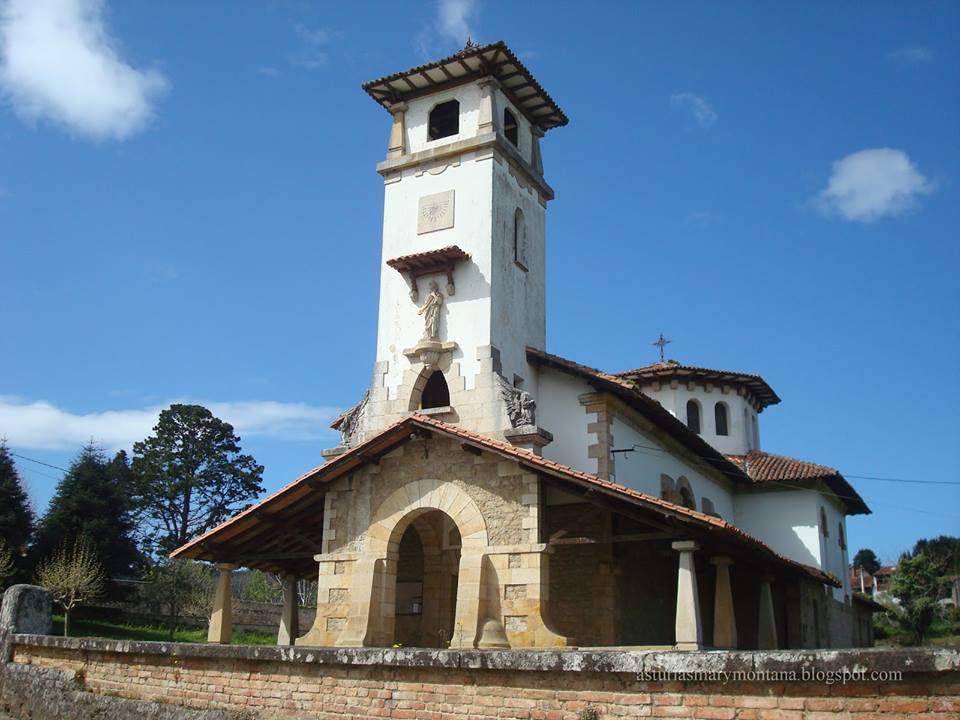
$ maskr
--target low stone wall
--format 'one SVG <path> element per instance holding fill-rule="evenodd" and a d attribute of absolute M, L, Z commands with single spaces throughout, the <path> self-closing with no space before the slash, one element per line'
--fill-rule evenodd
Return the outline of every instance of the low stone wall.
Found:
<path fill-rule="evenodd" d="M 505 718 L 568 720 L 643 716 L 740 720 L 893 720 L 901 718 L 953 719 L 960 716 L 960 649 L 858 650 L 754 652 L 510 651 L 457 651 L 194 645 L 10 635 L 4 642 L 7 664 L 0 655 L 0 704 L 17 717 L 35 720 L 106 718 L 114 720 L 186 718 L 221 720 L 245 718 Z"/>

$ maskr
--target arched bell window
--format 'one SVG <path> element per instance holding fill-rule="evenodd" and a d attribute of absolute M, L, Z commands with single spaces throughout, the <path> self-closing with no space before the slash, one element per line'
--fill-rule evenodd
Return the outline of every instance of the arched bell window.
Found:
<path fill-rule="evenodd" d="M 518 124 L 515 116 L 509 109 L 505 108 L 503 116 L 503 124 L 504 134 L 507 140 L 511 142 L 514 146 L 518 146 Z"/>
<path fill-rule="evenodd" d="M 688 400 L 686 405 L 687 421 L 686 423 L 689 429 L 698 434 L 701 432 L 700 409 L 699 403 L 695 400 Z"/>
<path fill-rule="evenodd" d="M 677 481 L 679 499 L 679 503 L 686 508 L 693 510 L 697 509 L 696 499 L 692 488 L 688 479 L 684 476 L 680 476 Z"/>
<path fill-rule="evenodd" d="M 527 258 L 527 239 L 525 219 L 522 211 L 519 207 L 515 209 L 513 228 L 513 238 L 514 260 L 515 264 L 525 271 L 528 269 Z"/>
<path fill-rule="evenodd" d="M 715 428 L 717 436 L 726 436 L 729 434 L 728 415 L 728 408 L 726 404 L 722 402 L 717 402 L 714 407 L 715 419 Z"/>
<path fill-rule="evenodd" d="M 459 134 L 459 101 L 451 100 L 434 106 L 429 115 L 428 126 L 428 140 L 431 141 Z"/>
<path fill-rule="evenodd" d="M 420 405 L 421 409 L 426 409 L 446 407 L 450 406 L 450 396 L 447 383 L 442 372 L 436 369 L 430 376 L 422 392 Z"/>

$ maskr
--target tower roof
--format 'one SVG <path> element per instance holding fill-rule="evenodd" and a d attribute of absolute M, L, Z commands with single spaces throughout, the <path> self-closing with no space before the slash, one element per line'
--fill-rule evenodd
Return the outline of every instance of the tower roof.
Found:
<path fill-rule="evenodd" d="M 705 368 L 680 364 L 674 361 L 655 363 L 615 374 L 620 378 L 632 380 L 641 384 L 648 382 L 677 380 L 681 382 L 710 382 L 714 384 L 726 383 L 737 387 L 741 387 L 753 396 L 761 409 L 780 402 L 780 398 L 761 376 L 754 374 Z"/>
<path fill-rule="evenodd" d="M 529 121 L 545 131 L 568 124 L 568 117 L 503 41 L 486 45 L 469 44 L 463 50 L 451 56 L 364 83 L 361 88 L 388 110 L 391 105 L 487 76 L 498 79 L 502 91 Z"/>

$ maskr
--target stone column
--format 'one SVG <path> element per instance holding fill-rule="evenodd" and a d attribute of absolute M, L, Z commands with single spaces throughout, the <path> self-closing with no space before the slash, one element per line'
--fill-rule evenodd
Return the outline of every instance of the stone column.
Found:
<path fill-rule="evenodd" d="M 481 97 L 478 120 L 478 134 L 489 133 L 495 132 L 496 126 L 496 114 L 497 110 L 496 105 L 495 94 L 496 90 L 499 86 L 499 82 L 491 75 L 478 79 L 477 84 L 481 91 Z"/>
<path fill-rule="evenodd" d="M 283 603 L 278 634 L 277 645 L 282 646 L 294 645 L 299 634 L 299 600 L 297 591 L 298 579 L 293 575 L 286 575 L 283 580 Z"/>
<path fill-rule="evenodd" d="M 767 575 L 761 578 L 759 602 L 758 635 L 758 648 L 762 650 L 778 649 L 778 645 L 772 588 L 773 576 Z"/>
<path fill-rule="evenodd" d="M 392 104 L 389 109 L 393 117 L 388 147 L 387 158 L 395 158 L 404 155 L 406 151 L 405 134 L 405 113 L 408 107 L 406 103 L 401 102 Z"/>
<path fill-rule="evenodd" d="M 730 579 L 729 570 L 732 560 L 726 556 L 718 556 L 710 559 L 710 563 L 716 567 L 716 579 L 714 603 L 714 623 L 713 646 L 717 648 L 737 649 L 737 632 Z"/>
<path fill-rule="evenodd" d="M 232 571 L 238 567 L 236 564 L 218 563 L 216 567 L 219 573 L 211 618 L 208 631 L 208 642 L 224 644 L 229 644 L 232 636 Z"/>
<path fill-rule="evenodd" d="M 540 139 L 544 136 L 544 132 L 539 126 L 531 125 L 532 145 L 532 152 L 531 163 L 535 171 L 542 177 L 543 171 L 542 156 L 540 146 Z"/>
<path fill-rule="evenodd" d="M 485 608 L 485 600 L 483 596 L 482 577 L 483 552 L 473 548 L 462 547 L 460 560 L 454 625 L 450 645 L 450 649 L 469 649 L 477 647 L 479 636 L 481 615 Z"/>
<path fill-rule="evenodd" d="M 681 650 L 699 650 L 702 646 L 702 630 L 694 555 L 699 546 L 695 541 L 680 541 L 672 543 L 672 548 L 679 553 L 675 631 L 676 649 Z"/>

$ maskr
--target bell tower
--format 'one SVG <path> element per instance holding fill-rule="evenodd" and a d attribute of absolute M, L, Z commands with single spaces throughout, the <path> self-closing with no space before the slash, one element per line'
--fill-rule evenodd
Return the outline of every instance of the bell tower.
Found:
<path fill-rule="evenodd" d="M 555 195 L 544 179 L 539 141 L 549 129 L 567 124 L 567 118 L 504 42 L 481 46 L 470 44 L 454 56 L 365 83 L 362 88 L 393 116 L 385 159 L 376 166 L 385 183 L 376 362 L 371 387 L 360 406 L 348 411 L 340 425 L 345 448 L 416 410 L 476 431 L 500 436 L 516 424 L 506 410 L 532 380 L 525 352 L 527 346 L 545 348 L 545 245 L 546 205 Z"/>

